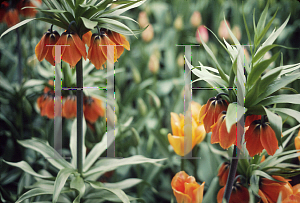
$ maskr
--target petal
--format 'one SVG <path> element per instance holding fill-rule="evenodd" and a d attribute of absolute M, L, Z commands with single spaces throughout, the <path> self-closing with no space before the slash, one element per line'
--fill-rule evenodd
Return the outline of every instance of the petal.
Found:
<path fill-rule="evenodd" d="M 77 34 L 72 34 L 74 35 L 71 35 L 73 39 L 74 43 L 78 50 L 85 60 L 86 60 L 86 56 L 87 56 L 85 45 Z"/>
<path fill-rule="evenodd" d="M 183 193 L 185 191 L 184 187 L 184 183 L 189 176 L 188 175 L 185 171 L 181 171 L 177 173 L 173 178 L 171 182 L 171 185 L 172 189 L 176 189 L 178 191 Z"/>
<path fill-rule="evenodd" d="M 195 139 L 193 141 L 195 140 L 195 144 L 198 144 L 203 141 L 206 135 L 205 129 L 203 124 L 201 125 L 200 125 L 196 128 L 195 133 Z"/>
<path fill-rule="evenodd" d="M 223 196 L 225 191 L 225 187 L 226 186 L 222 187 L 219 191 L 217 195 L 217 201 L 218 203 L 222 203 Z"/>
<path fill-rule="evenodd" d="M 276 151 L 279 147 L 278 148 L 278 143 L 274 130 L 267 124 L 268 125 L 263 126 L 261 131 L 260 132 L 260 138 L 262 146 L 264 147 L 269 155 L 274 155 Z"/>
<path fill-rule="evenodd" d="M 130 45 L 125 36 L 123 35 L 112 31 L 113 35 L 113 37 L 118 44 L 123 46 L 123 47 L 129 51 L 130 49 Z"/>
<path fill-rule="evenodd" d="M 82 55 L 78 49 L 77 49 L 74 41 L 70 34 L 69 37 L 67 39 L 67 45 L 70 45 L 66 47 L 64 53 L 62 55 L 62 60 L 70 64 L 70 66 L 75 67 L 78 61 L 81 59 Z"/>
<path fill-rule="evenodd" d="M 258 194 L 261 198 L 261 199 L 263 202 L 264 203 L 269 203 L 269 202 L 265 194 L 259 189 Z"/>
<path fill-rule="evenodd" d="M 257 154 L 262 152 L 264 148 L 261 143 L 260 138 L 260 127 L 257 127 L 256 129 L 256 124 L 251 124 L 249 128 L 246 132 L 245 135 L 246 147 L 248 151 L 250 156 L 252 157 Z"/>
<path fill-rule="evenodd" d="M 176 154 L 180 155 L 178 156 L 182 156 L 186 155 L 184 153 L 184 137 L 180 136 L 172 136 L 169 132 L 168 137 L 168 139 L 170 144 L 173 148 Z"/>
<path fill-rule="evenodd" d="M 224 118 L 224 119 L 220 126 L 219 131 L 220 146 L 224 149 L 226 149 L 230 147 L 231 145 L 236 143 L 236 124 L 234 124 L 232 125 L 229 133 L 227 131 L 226 122 L 226 118 Z"/>
<path fill-rule="evenodd" d="M 202 123 L 203 121 L 203 119 L 206 114 L 206 108 L 207 104 L 206 104 L 202 106 L 200 110 L 199 118 L 199 122 Z"/>
<path fill-rule="evenodd" d="M 88 58 L 95 67 L 97 69 L 102 69 L 102 65 L 106 62 L 106 58 L 103 54 L 100 45 L 100 39 L 94 37 L 91 42 L 91 44 L 89 48 L 88 54 Z"/>
<path fill-rule="evenodd" d="M 180 123 L 180 119 L 178 114 L 171 112 L 171 126 L 173 135 L 180 136 L 181 134 L 179 133 Z"/>
<path fill-rule="evenodd" d="M 111 56 L 109 55 L 110 58 L 107 58 L 107 46 L 110 45 L 114 45 L 116 44 L 114 42 L 109 39 L 106 35 L 104 35 L 100 37 L 100 47 L 102 51 L 103 54 L 107 59 L 111 63 L 115 62 L 117 59 L 117 57 L 115 53 L 117 52 L 116 47 L 115 45 L 114 47 L 114 56 Z"/>
<path fill-rule="evenodd" d="M 211 144 L 218 143 L 220 142 L 219 135 L 219 130 L 220 126 L 223 121 L 222 117 L 221 119 L 218 119 L 217 123 L 214 124 L 211 128 L 212 132 L 211 137 Z"/>
<path fill-rule="evenodd" d="M 39 42 L 36 46 L 35 49 L 35 53 L 38 60 L 41 61 L 45 58 L 46 54 L 47 54 L 48 48 L 46 45 L 46 41 L 48 41 L 49 35 L 45 34 L 44 34 Z"/>
<path fill-rule="evenodd" d="M 208 133 L 211 131 L 211 127 L 214 123 L 214 116 L 215 102 L 211 103 L 208 109 L 206 114 L 203 119 L 204 126 L 207 134 Z"/>
<path fill-rule="evenodd" d="M 95 101 L 92 103 L 92 108 L 93 108 L 96 115 L 103 117 L 105 112 L 105 110 L 102 105 L 102 101 L 99 99 L 93 97 L 91 98 Z"/>
<path fill-rule="evenodd" d="M 90 31 L 86 33 L 82 36 L 82 41 L 83 41 L 85 45 L 86 43 L 89 48 L 90 46 L 92 36 L 92 32 Z"/>

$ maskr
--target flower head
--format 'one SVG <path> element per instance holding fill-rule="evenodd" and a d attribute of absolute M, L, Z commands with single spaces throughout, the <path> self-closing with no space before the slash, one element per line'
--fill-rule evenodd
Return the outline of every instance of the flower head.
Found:
<path fill-rule="evenodd" d="M 102 101 L 99 99 L 92 97 L 89 96 L 84 98 L 84 113 L 85 119 L 91 123 L 95 123 L 99 116 L 103 117 L 105 113 L 105 110 L 102 105 Z"/>
<path fill-rule="evenodd" d="M 171 112 L 171 124 L 173 136 L 170 132 L 168 135 L 168 139 L 174 150 L 178 155 L 183 156 L 185 155 L 184 144 L 184 116 L 181 114 L 179 115 L 175 113 Z M 195 145 L 201 142 L 202 142 L 206 135 L 203 124 L 198 124 L 192 116 L 192 148 L 187 152 L 185 153 L 189 153 Z"/>
<path fill-rule="evenodd" d="M 113 42 L 117 45 L 119 45 L 120 46 L 116 46 L 117 54 L 117 59 L 121 56 L 124 51 L 124 48 L 128 50 L 129 52 L 130 48 L 130 45 L 125 36 L 116 32 L 109 30 L 106 31 L 107 35 L 112 42 Z"/>
<path fill-rule="evenodd" d="M 219 185 L 221 186 L 225 186 L 227 181 L 228 176 L 230 168 L 230 163 L 228 162 L 224 162 L 221 166 L 218 172 L 218 175 L 217 175 L 219 178 Z"/>
<path fill-rule="evenodd" d="M 223 112 L 219 114 L 218 121 L 211 127 L 212 129 L 211 140 L 211 144 L 218 143 L 220 143 L 220 146 L 225 149 L 229 148 L 232 144 L 235 144 L 237 139 L 236 132 L 237 129 L 236 124 L 233 124 L 230 129 L 230 132 L 228 133 L 226 125 L 226 113 L 224 110 Z"/>
<path fill-rule="evenodd" d="M 238 182 L 232 187 L 232 192 L 228 203 L 249 203 L 250 198 L 249 193 L 247 188 L 243 186 Z M 222 201 L 225 190 L 226 187 L 224 185 L 224 187 L 220 189 L 217 195 L 217 201 L 218 203 L 222 203 Z"/>
<path fill-rule="evenodd" d="M 246 147 L 248 151 L 250 156 L 252 157 L 257 154 L 262 152 L 263 149 L 267 149 L 266 150 L 269 155 L 274 155 L 274 154 L 278 148 L 278 142 L 274 131 L 271 127 L 269 122 L 266 121 L 256 120 L 251 123 L 251 124 L 245 134 Z"/>
<path fill-rule="evenodd" d="M 68 46 L 62 46 L 61 49 L 61 54 L 62 60 L 70 64 L 71 67 L 75 67 L 78 61 L 79 61 L 83 56 L 85 60 L 87 55 L 85 46 L 84 44 L 78 35 L 75 33 L 67 31 L 64 31 L 61 36 L 57 42 L 56 45 L 70 45 Z M 53 56 L 55 55 L 54 50 L 53 48 L 53 53 L 52 51 Z"/>
<path fill-rule="evenodd" d="M 39 43 L 36 45 L 35 49 L 35 53 L 38 60 L 41 61 L 45 58 L 46 60 L 54 66 L 55 66 L 55 63 L 54 58 L 52 54 L 52 51 L 54 46 L 46 46 L 49 45 L 55 45 L 57 41 L 58 41 L 60 36 L 59 36 L 58 32 L 54 30 L 54 32 L 51 27 L 43 36 Z"/>
<path fill-rule="evenodd" d="M 8 27 L 11 27 L 16 24 L 20 22 L 20 20 L 18 14 L 19 14 L 17 10 L 17 9 L 12 8 L 8 10 L 7 11 L 4 16 L 3 19 L 6 23 Z"/>
<path fill-rule="evenodd" d="M 190 23 L 191 23 L 193 27 L 196 27 L 200 25 L 202 21 L 201 13 L 198 11 L 194 11 L 190 19 Z"/>
<path fill-rule="evenodd" d="M 41 117 L 42 116 L 46 116 L 51 119 L 55 118 L 54 117 L 54 95 L 52 93 L 48 92 L 48 93 L 41 95 L 37 100 L 37 104 L 40 110 Z"/>
<path fill-rule="evenodd" d="M 206 43 L 208 42 L 209 38 L 209 36 L 207 28 L 203 25 L 202 25 L 198 27 L 196 33 L 196 41 L 201 44 L 202 44 L 200 37 L 201 35 L 202 40 Z"/>
<path fill-rule="evenodd" d="M 202 106 L 199 117 L 199 121 L 202 122 L 203 122 L 205 129 L 206 133 L 209 133 L 211 130 L 212 125 L 217 122 L 218 117 L 221 112 L 227 110 L 228 105 L 227 101 L 217 96 L 218 97 L 213 97 L 208 100 L 206 104 Z"/>
<path fill-rule="evenodd" d="M 76 117 L 77 109 L 77 100 L 75 95 L 68 95 L 62 107 L 62 116 L 69 119 L 69 118 L 73 118 Z"/>
<path fill-rule="evenodd" d="M 173 178 L 171 184 L 172 189 L 178 203 L 201 203 L 203 198 L 203 194 L 204 186 L 205 182 L 204 182 L 200 185 L 196 182 L 194 177 L 193 176 L 189 176 L 183 171 L 179 171 Z"/>
<path fill-rule="evenodd" d="M 112 41 L 110 39 L 105 33 L 104 31 L 101 31 L 100 34 L 94 33 L 91 38 L 91 41 L 90 46 L 88 52 L 88 58 L 95 67 L 97 69 L 103 69 L 102 65 L 103 66 L 107 60 L 111 63 L 115 62 L 117 59 L 116 53 L 117 51 L 116 46 L 114 46 L 114 56 L 111 56 L 107 54 L 107 46 L 110 45 L 114 45 L 116 44 Z"/>
<path fill-rule="evenodd" d="M 281 181 L 282 182 L 273 181 L 275 180 L 270 180 L 266 178 L 262 178 L 258 193 L 263 203 L 268 203 L 277 202 L 278 196 L 281 191 L 282 197 L 283 200 L 291 194 L 293 194 L 293 189 L 289 182 L 288 183 L 289 180 L 282 177 L 273 175 L 272 177 L 277 180 Z"/>

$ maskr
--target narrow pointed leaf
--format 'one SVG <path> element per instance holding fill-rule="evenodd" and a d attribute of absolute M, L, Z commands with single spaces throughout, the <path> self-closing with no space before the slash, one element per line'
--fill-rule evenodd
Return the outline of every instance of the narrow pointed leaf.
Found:
<path fill-rule="evenodd" d="M 263 107 L 266 113 L 271 127 L 274 131 L 279 145 L 282 145 L 281 135 L 282 133 L 282 121 L 281 117 L 272 112 L 264 107 Z"/>
<path fill-rule="evenodd" d="M 66 182 L 66 181 L 71 174 L 75 172 L 76 172 L 75 169 L 68 168 L 64 168 L 60 170 L 56 178 L 54 185 L 54 189 L 52 202 L 55 203 L 57 202 L 59 195 Z"/>
<path fill-rule="evenodd" d="M 8 29 L 1 34 L 0 39 L 5 35 L 11 31 L 17 29 L 18 27 L 22 27 L 21 26 L 26 24 L 36 19 L 37 18 L 31 18 L 33 19 L 28 19 L 24 20 L 13 26 Z"/>

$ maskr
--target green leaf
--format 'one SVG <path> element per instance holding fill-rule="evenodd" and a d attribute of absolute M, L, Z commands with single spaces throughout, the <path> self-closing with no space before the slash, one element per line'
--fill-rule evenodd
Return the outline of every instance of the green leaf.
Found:
<path fill-rule="evenodd" d="M 244 116 L 244 114 L 237 115 L 237 112 L 243 112 L 248 110 L 243 107 L 235 103 L 230 103 L 227 109 L 226 118 L 226 123 L 227 131 L 229 134 L 232 125 L 241 119 L 242 116 Z"/>
<path fill-rule="evenodd" d="M 147 88 L 146 93 L 150 95 L 154 102 L 155 104 L 155 106 L 158 110 L 161 106 L 161 102 L 159 98 L 152 90 L 148 89 Z"/>
<path fill-rule="evenodd" d="M 77 164 L 77 118 L 75 118 L 72 124 L 71 132 L 70 137 L 70 148 L 72 157 L 72 161 L 71 161 L 73 168 L 76 168 Z M 86 122 L 84 116 L 83 117 L 83 140 L 85 140 L 86 129 Z M 86 153 L 86 147 L 84 143 L 82 143 L 83 161 L 84 164 Z"/>
<path fill-rule="evenodd" d="M 254 38 L 254 44 L 256 48 L 258 44 L 258 41 L 257 41 L 259 37 L 262 33 L 265 26 L 265 23 L 268 11 L 269 3 L 269 1 L 268 1 L 266 6 L 262 13 L 260 18 L 257 24 L 257 26 Z"/>
<path fill-rule="evenodd" d="M 281 72 L 282 72 L 282 68 L 278 67 L 279 68 L 275 68 L 269 71 L 264 75 L 261 78 L 259 86 L 257 95 L 256 95 L 257 97 L 263 93 L 264 93 L 267 88 L 271 82 L 272 82 L 276 79 L 277 79 Z M 256 103 L 257 103 L 263 99 L 265 98 L 260 98 L 260 100 L 255 102 Z"/>
<path fill-rule="evenodd" d="M 31 138 L 33 139 L 22 140 L 18 140 L 18 143 L 27 148 L 31 149 L 40 153 L 55 167 L 59 169 L 68 168 L 72 168 L 72 165 L 63 158 L 60 155 L 55 149 L 49 146 L 49 144 L 42 140 L 37 138 Z"/>
<path fill-rule="evenodd" d="M 21 169 L 27 173 L 28 173 L 34 176 L 42 178 L 50 178 L 53 176 L 49 176 L 36 173 L 27 162 L 23 161 L 17 162 L 16 163 L 10 162 L 4 160 L 2 161 L 12 166 L 17 167 Z"/>
<path fill-rule="evenodd" d="M 56 178 L 54 185 L 54 189 L 52 202 L 55 203 L 57 202 L 59 195 L 60 194 L 63 187 L 64 187 L 65 183 L 68 178 L 72 173 L 76 172 L 76 170 L 71 168 L 64 168 L 60 170 Z"/>
<path fill-rule="evenodd" d="M 289 76 L 282 77 L 274 81 L 269 84 L 265 91 L 260 94 L 257 100 L 257 102 L 261 101 L 261 100 L 275 92 L 281 88 L 284 87 L 295 80 L 300 78 L 300 73 L 294 73 L 296 74 L 287 75 Z"/>
<path fill-rule="evenodd" d="M 71 180 L 70 187 L 71 188 L 76 189 L 78 192 L 79 193 L 75 200 L 74 199 L 73 203 L 80 203 L 81 196 L 82 198 L 85 192 L 85 184 L 83 180 L 80 176 L 79 173 L 75 178 Z"/>
<path fill-rule="evenodd" d="M 98 22 L 105 25 L 106 24 L 110 24 L 118 27 L 123 30 L 125 30 L 131 32 L 131 34 L 133 34 L 134 36 L 134 34 L 131 29 L 124 24 L 116 20 L 115 20 L 108 18 L 100 18 L 95 20 L 99 21 Z M 101 27 L 103 27 L 102 24 Z"/>
<path fill-rule="evenodd" d="M 290 17 L 290 15 L 289 15 L 285 22 L 280 26 L 281 27 L 277 29 L 275 33 L 275 29 L 271 34 L 262 45 L 263 46 L 260 46 L 257 52 L 258 52 L 266 46 L 273 44 L 273 43 L 277 38 L 279 35 L 283 30 L 287 24 L 288 21 Z"/>
<path fill-rule="evenodd" d="M 5 31 L 1 34 L 0 39 L 5 35 L 11 31 L 17 29 L 18 27 L 22 27 L 21 26 L 26 24 L 32 21 L 33 20 L 37 19 L 35 18 L 31 18 L 33 19 L 27 19 L 22 21 L 11 27 Z"/>
<path fill-rule="evenodd" d="M 83 177 L 87 177 L 89 176 L 97 173 L 99 176 L 105 173 L 105 172 L 113 170 L 121 166 L 130 165 L 140 164 L 145 163 L 150 163 L 158 165 L 160 165 L 155 163 L 157 162 L 166 160 L 164 159 L 153 159 L 147 158 L 143 156 L 139 155 L 136 155 L 128 158 L 117 159 L 115 158 L 109 158 L 101 159 L 96 163 L 94 167 L 91 168 L 87 171 L 83 173 Z"/>
<path fill-rule="evenodd" d="M 266 113 L 271 127 L 274 131 L 279 144 L 280 145 L 282 145 L 281 135 L 282 133 L 282 121 L 281 117 L 272 112 L 264 107 L 263 107 Z"/>
<path fill-rule="evenodd" d="M 272 180 L 278 182 L 283 182 L 281 181 L 280 181 L 276 179 L 275 179 L 266 173 L 260 170 L 254 170 L 253 172 L 252 170 L 252 175 L 256 175 L 261 176 L 270 180 Z"/>
<path fill-rule="evenodd" d="M 292 109 L 286 108 L 270 108 L 270 110 L 283 113 L 294 118 L 300 123 L 300 112 Z"/>
<path fill-rule="evenodd" d="M 259 77 L 257 81 L 247 93 L 245 97 L 245 106 L 248 107 L 252 106 L 253 103 L 255 103 L 258 96 L 258 93 L 260 89 L 261 85 L 261 78 Z"/>
<path fill-rule="evenodd" d="M 107 143 L 107 133 L 105 133 L 100 143 L 96 144 L 89 153 L 83 165 L 83 171 L 86 172 L 95 162 L 106 149 L 112 144 L 113 140 L 114 139 L 109 139 L 109 141 L 111 142 Z"/>
<path fill-rule="evenodd" d="M 23 86 L 23 88 L 31 88 L 35 86 L 43 85 L 45 84 L 45 80 L 31 79 L 27 81 L 26 81 Z"/>
<path fill-rule="evenodd" d="M 143 182 L 143 180 L 142 179 L 134 178 L 129 178 L 131 179 L 127 179 L 119 182 L 113 183 L 103 183 L 103 186 L 109 188 L 114 188 L 123 189 L 121 190 L 125 189 L 130 188 L 139 184 Z"/>
<path fill-rule="evenodd" d="M 59 27 L 63 29 L 67 29 L 68 28 L 68 24 L 61 22 L 60 20 L 47 18 L 41 17 L 36 19 L 39 20 L 40 20 L 54 25 Z"/>
<path fill-rule="evenodd" d="M 228 77 L 223 70 L 217 60 L 215 56 L 211 50 L 206 44 L 203 40 L 200 34 L 199 33 L 200 39 L 201 41 L 203 46 L 206 51 L 210 56 L 213 60 L 217 66 L 217 67 L 219 74 L 223 80 L 227 83 L 229 82 L 228 79 L 229 79 Z"/>
<path fill-rule="evenodd" d="M 259 63 L 252 68 L 250 73 L 247 79 L 247 81 L 246 85 L 249 87 L 251 87 L 257 80 L 261 75 L 268 67 L 271 63 L 275 61 L 279 55 L 279 52 L 278 52 L 269 59 L 267 60 L 265 60 Z"/>
<path fill-rule="evenodd" d="M 86 28 L 91 30 L 95 28 L 96 27 L 98 23 L 94 21 L 92 21 L 83 17 L 79 17 L 82 19 L 83 23 Z"/>
<path fill-rule="evenodd" d="M 129 199 L 126 194 L 125 194 L 123 190 L 116 188 L 108 188 L 101 186 L 103 185 L 98 183 L 100 182 L 90 181 L 88 181 L 91 186 L 96 189 L 101 190 L 105 190 L 109 191 L 113 193 L 117 196 L 118 196 L 119 199 L 122 200 L 123 203 L 130 203 Z"/>
<path fill-rule="evenodd" d="M 208 202 L 215 202 L 216 200 L 217 195 L 219 190 L 219 179 L 218 177 L 214 177 L 214 178 L 211 182 L 209 187 L 203 198 L 203 203 Z"/>
<path fill-rule="evenodd" d="M 251 174 L 250 181 L 250 187 L 254 194 L 258 196 L 260 195 L 258 195 L 259 187 L 259 176 L 253 174 L 252 176 Z"/>
<path fill-rule="evenodd" d="M 243 19 L 246 31 L 248 39 L 248 40 L 250 47 L 252 45 L 251 38 L 247 23 L 245 18 L 244 9 L 244 4 L 242 7 L 243 9 L 243 13 L 242 11 L 243 15 Z M 251 56 L 252 54 L 252 48 L 250 48 L 251 52 Z"/>
<path fill-rule="evenodd" d="M 23 202 L 25 200 L 32 197 L 41 195 L 45 195 L 52 194 L 53 192 L 53 190 L 47 190 L 40 188 L 36 188 L 31 190 L 30 190 L 25 193 L 21 196 L 20 197 L 16 202 L 17 203 Z"/>
<path fill-rule="evenodd" d="M 261 49 L 262 50 L 257 51 L 253 59 L 252 58 L 252 63 L 254 64 L 259 60 L 270 50 L 275 47 L 281 46 L 279 47 L 285 47 L 283 46 L 282 46 L 274 44 L 275 45 L 268 45 Z"/>
<path fill-rule="evenodd" d="M 282 201 L 282 192 L 280 191 L 277 201 L 277 203 L 281 203 Z"/>
<path fill-rule="evenodd" d="M 256 47 L 258 46 L 265 35 L 270 27 L 273 21 L 274 20 L 278 10 L 277 10 L 270 21 L 269 22 L 264 28 L 263 30 L 256 39 L 257 40 L 253 40 L 255 41 L 255 45 Z"/>
<path fill-rule="evenodd" d="M 271 96 L 266 98 L 259 103 L 260 104 L 264 106 L 267 106 L 271 104 L 281 103 L 285 103 L 300 104 L 300 94 L 285 94 L 281 95 Z"/>

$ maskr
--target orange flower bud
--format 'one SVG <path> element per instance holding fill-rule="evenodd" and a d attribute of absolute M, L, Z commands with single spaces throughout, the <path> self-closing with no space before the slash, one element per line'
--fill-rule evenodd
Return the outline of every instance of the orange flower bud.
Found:
<path fill-rule="evenodd" d="M 256 120 L 251 123 L 251 124 L 248 130 L 246 131 L 245 135 L 246 147 L 248 151 L 250 156 L 252 157 L 257 154 L 262 152 L 263 149 L 267 149 L 266 150 L 269 155 L 274 155 L 274 154 L 278 148 L 278 143 L 274 130 L 270 127 L 270 123 L 268 122 L 263 122 L 263 124 L 261 120 Z"/>
<path fill-rule="evenodd" d="M 107 33 L 107 35 L 112 42 L 113 42 L 117 45 L 122 45 L 120 46 L 116 46 L 117 59 L 119 58 L 124 51 L 124 48 L 128 50 L 129 52 L 130 48 L 130 45 L 125 36 L 116 32 L 108 30 L 106 33 Z"/>
<path fill-rule="evenodd" d="M 243 186 L 238 182 L 233 186 L 232 187 L 232 192 L 228 203 L 249 203 L 250 199 L 249 193 L 247 188 Z M 222 200 L 224 195 L 225 189 L 226 188 L 224 185 L 224 187 L 220 189 L 217 195 L 217 201 L 218 203 L 222 203 Z"/>
<path fill-rule="evenodd" d="M 300 129 L 298 133 L 298 134 L 295 138 L 294 142 L 295 144 L 295 148 L 296 150 L 300 150 Z M 300 156 L 298 156 L 299 162 L 300 160 Z M 300 153 L 299 151 L 298 153 Z"/>
<path fill-rule="evenodd" d="M 184 55 L 185 54 L 181 53 L 179 55 L 178 53 L 177 60 L 177 65 L 180 66 L 178 67 L 182 69 L 185 63 L 184 59 Z"/>
<path fill-rule="evenodd" d="M 223 39 L 229 39 L 230 37 L 229 33 L 226 26 L 225 22 L 222 20 L 220 23 L 220 25 L 218 31 L 218 35 L 221 39 L 225 38 Z M 230 25 L 228 21 L 226 19 L 226 22 L 230 30 Z"/>
<path fill-rule="evenodd" d="M 194 11 L 190 19 L 190 23 L 191 23 L 193 27 L 196 27 L 200 25 L 202 21 L 201 13 L 197 11 Z"/>
<path fill-rule="evenodd" d="M 264 203 L 273 202 L 277 202 L 278 197 L 280 192 L 281 192 L 282 196 L 282 199 L 284 199 L 288 197 L 289 195 L 293 194 L 293 189 L 289 182 L 288 183 L 289 179 L 286 179 L 280 176 L 277 176 L 273 175 L 272 177 L 277 180 L 281 181 L 283 182 L 277 182 L 266 178 L 262 178 L 260 186 L 259 191 L 258 193 Z"/>
<path fill-rule="evenodd" d="M 203 122 L 206 132 L 207 133 L 209 133 L 213 124 L 216 123 L 219 115 L 222 111 L 226 111 L 228 106 L 227 101 L 222 99 L 221 97 L 217 98 L 215 97 L 213 97 L 209 99 L 206 104 L 202 106 L 199 117 L 199 121 L 202 122 Z"/>
<path fill-rule="evenodd" d="M 150 23 L 149 25 L 146 29 L 146 30 L 143 31 L 142 36 L 143 41 L 148 42 L 149 42 L 153 39 L 154 35 L 154 32 L 153 27 Z"/>
<path fill-rule="evenodd" d="M 205 182 L 204 182 L 200 185 L 196 182 L 194 177 L 193 176 L 189 176 L 183 171 L 179 171 L 173 178 L 171 184 L 172 189 L 178 203 L 202 203 L 204 186 Z"/>
<path fill-rule="evenodd" d="M 206 43 L 207 43 L 209 39 L 209 35 L 207 29 L 204 25 L 202 25 L 198 27 L 196 33 L 196 39 L 198 43 L 202 44 L 200 37 L 201 35 L 202 40 Z"/>

